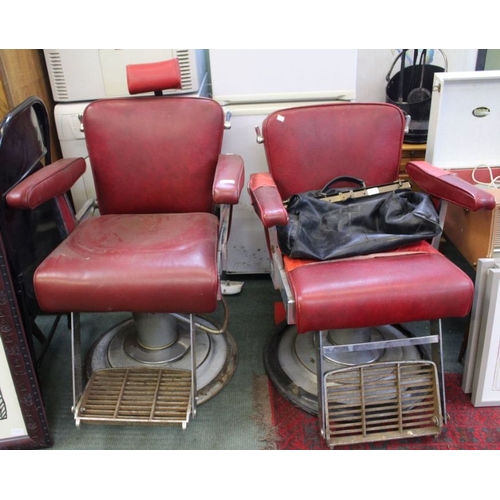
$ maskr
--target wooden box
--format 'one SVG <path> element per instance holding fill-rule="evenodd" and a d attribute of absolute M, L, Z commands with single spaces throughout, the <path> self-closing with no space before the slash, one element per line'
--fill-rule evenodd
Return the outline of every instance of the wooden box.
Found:
<path fill-rule="evenodd" d="M 465 210 L 455 205 L 449 204 L 445 224 L 445 234 L 470 264 L 476 268 L 478 259 L 485 258 L 500 257 L 500 189 L 486 189 L 494 194 L 498 204 L 494 210 L 482 210 L 475 212 Z"/>
<path fill-rule="evenodd" d="M 457 72 L 436 74 L 434 78 L 433 93 L 429 123 L 429 130 L 425 160 L 434 165 L 452 171 L 457 175 L 493 193 L 497 200 L 497 207 L 493 210 L 468 211 L 449 203 L 444 230 L 445 234 L 472 266 L 476 267 L 479 258 L 500 257 L 500 71 L 485 71 L 483 72 Z"/>

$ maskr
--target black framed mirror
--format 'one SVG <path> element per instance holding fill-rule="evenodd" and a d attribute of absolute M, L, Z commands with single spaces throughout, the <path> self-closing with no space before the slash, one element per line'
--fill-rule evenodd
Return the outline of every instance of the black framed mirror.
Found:
<path fill-rule="evenodd" d="M 30 97 L 5 116 L 0 125 L 0 340 L 0 449 L 13 448 L 39 448 L 52 446 L 53 442 L 48 423 L 38 378 L 34 341 L 43 342 L 43 334 L 36 328 L 35 319 L 40 310 L 33 290 L 33 274 L 41 261 L 60 243 L 67 233 L 60 213 L 55 202 L 46 202 L 35 209 L 27 211 L 8 207 L 6 196 L 10 189 L 27 176 L 50 163 L 50 137 L 47 111 L 43 102 L 38 97 Z"/>

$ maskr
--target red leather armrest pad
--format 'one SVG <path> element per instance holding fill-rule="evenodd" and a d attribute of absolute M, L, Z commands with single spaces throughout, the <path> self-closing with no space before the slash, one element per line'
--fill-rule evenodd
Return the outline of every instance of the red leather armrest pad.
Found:
<path fill-rule="evenodd" d="M 180 68 L 178 59 L 171 59 L 165 61 L 150 63 L 127 65 L 126 68 L 128 89 L 130 94 L 136 94 L 154 91 L 160 91 L 170 89 L 178 89 L 182 88 Z"/>
<path fill-rule="evenodd" d="M 411 179 L 415 181 L 424 191 L 436 197 L 450 202 L 471 210 L 476 211 L 480 209 L 494 209 L 496 205 L 495 197 L 490 193 L 469 183 L 469 182 L 446 170 L 434 166 L 426 162 L 411 162 L 407 164 L 406 169 Z"/>
<path fill-rule="evenodd" d="M 22 209 L 33 209 L 45 202 L 68 191 L 85 171 L 86 165 L 84 158 L 70 158 L 59 160 L 37 171 L 22 181 L 17 185 L 7 194 L 6 199 L 8 205 L 13 208 Z"/>
<path fill-rule="evenodd" d="M 244 163 L 242 157 L 238 155 L 220 154 L 216 170 L 213 188 L 213 193 L 214 203 L 219 204 L 237 204 L 239 200 L 244 184 Z"/>
<path fill-rule="evenodd" d="M 254 209 L 256 213 L 262 222 L 265 228 L 269 228 L 278 225 L 286 225 L 288 222 L 288 214 L 283 204 L 282 198 L 270 173 L 263 173 L 251 174 L 248 186 L 248 191 L 250 195 Z"/>

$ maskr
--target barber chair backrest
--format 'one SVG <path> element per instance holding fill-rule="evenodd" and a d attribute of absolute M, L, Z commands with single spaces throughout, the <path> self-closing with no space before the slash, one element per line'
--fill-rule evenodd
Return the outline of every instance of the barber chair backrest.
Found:
<path fill-rule="evenodd" d="M 216 101 L 195 97 L 136 97 L 95 101 L 86 108 L 83 121 L 90 162 L 95 182 L 100 214 L 142 213 L 213 212 L 212 191 L 215 169 L 221 150 L 224 127 L 224 116 L 222 108 Z"/>
<path fill-rule="evenodd" d="M 335 177 L 348 175 L 363 179 L 367 186 L 392 182 L 398 179 L 402 144 L 404 135 L 405 123 L 404 115 L 398 107 L 384 103 L 334 103 L 322 105 L 315 105 L 282 110 L 270 114 L 263 123 L 263 135 L 268 167 L 284 200 L 295 193 L 322 188 L 327 182 Z"/>

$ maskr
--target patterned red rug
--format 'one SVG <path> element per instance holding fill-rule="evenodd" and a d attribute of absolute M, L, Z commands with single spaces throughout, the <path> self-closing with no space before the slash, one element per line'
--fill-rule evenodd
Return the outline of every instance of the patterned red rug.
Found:
<path fill-rule="evenodd" d="M 470 395 L 464 393 L 461 388 L 462 375 L 458 374 L 445 374 L 448 421 L 438 437 L 428 436 L 416 438 L 347 446 L 339 446 L 334 449 L 366 450 L 368 449 L 379 450 L 500 450 L 500 407 L 475 408 L 470 401 Z M 324 450 L 329 449 L 320 435 L 317 417 L 307 413 L 291 404 L 276 391 L 270 382 L 269 389 L 272 417 L 272 423 L 275 428 L 276 438 L 275 444 L 277 449 L 284 450 Z"/>

